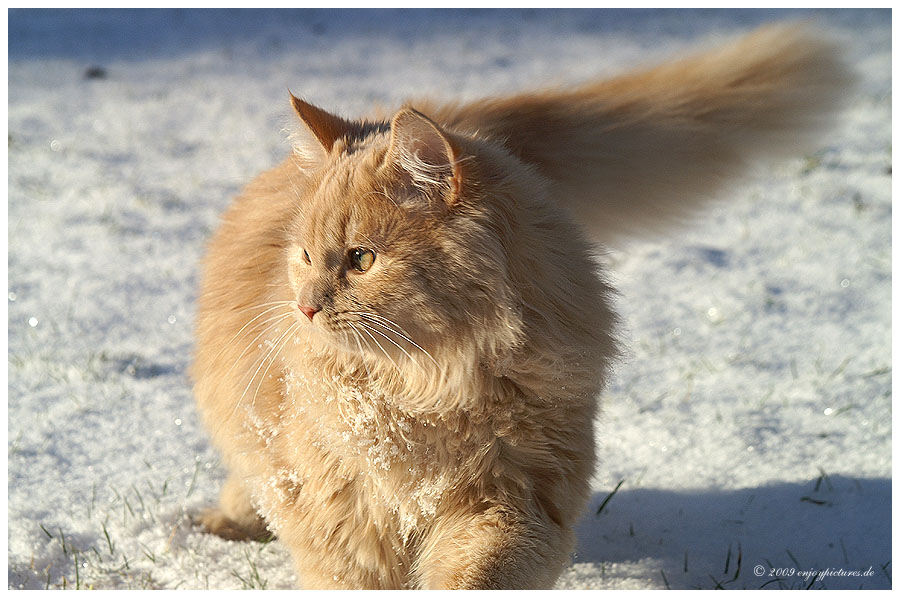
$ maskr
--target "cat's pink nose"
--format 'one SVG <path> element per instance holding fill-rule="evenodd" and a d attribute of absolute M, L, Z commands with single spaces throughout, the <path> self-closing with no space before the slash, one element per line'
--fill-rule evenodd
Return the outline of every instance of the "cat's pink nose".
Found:
<path fill-rule="evenodd" d="M 320 309 L 315 307 L 311 307 L 302 305 L 303 304 L 298 304 L 298 309 L 308 317 L 311 322 L 314 316 Z"/>

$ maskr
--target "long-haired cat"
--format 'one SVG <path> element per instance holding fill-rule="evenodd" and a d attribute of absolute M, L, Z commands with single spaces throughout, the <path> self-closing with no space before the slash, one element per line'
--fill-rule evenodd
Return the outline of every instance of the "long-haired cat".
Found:
<path fill-rule="evenodd" d="M 724 49 L 570 90 L 538 92 L 465 104 L 411 103 L 386 120 L 348 121 L 291 96 L 301 126 L 294 137 L 295 155 L 257 178 L 231 206 L 210 245 L 198 310 L 195 391 L 200 410 L 229 471 L 219 506 L 201 516 L 207 530 L 233 540 L 273 534 L 289 548 L 305 588 L 552 588 L 574 545 L 573 527 L 590 494 L 597 402 L 617 353 L 616 324 L 608 286 L 592 254 L 591 240 L 602 242 L 686 217 L 752 163 L 792 153 L 833 114 L 848 77 L 831 47 L 795 26 L 768 26 Z"/>

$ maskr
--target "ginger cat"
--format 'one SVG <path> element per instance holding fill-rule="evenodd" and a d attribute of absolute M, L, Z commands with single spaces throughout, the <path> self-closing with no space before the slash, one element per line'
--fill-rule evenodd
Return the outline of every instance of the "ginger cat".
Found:
<path fill-rule="evenodd" d="M 591 244 L 679 221 L 754 162 L 787 157 L 832 116 L 849 79 L 833 48 L 799 27 L 770 25 L 721 50 L 569 90 L 538 92 L 459 105 L 414 101 L 386 121 L 348 121 L 291 96 L 301 126 L 294 138 L 295 154 L 251 183 L 229 209 L 209 247 L 197 317 L 197 347 L 193 375 L 198 406 L 230 472 L 218 507 L 202 515 L 206 530 L 230 539 L 257 538 L 271 530 L 290 550 L 304 588 L 552 588 L 574 546 L 573 527 L 590 495 L 597 402 L 617 354 L 615 313 Z"/>

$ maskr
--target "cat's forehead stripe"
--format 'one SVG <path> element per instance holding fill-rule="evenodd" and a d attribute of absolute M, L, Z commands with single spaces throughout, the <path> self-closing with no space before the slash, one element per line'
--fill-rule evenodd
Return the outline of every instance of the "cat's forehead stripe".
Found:
<path fill-rule="evenodd" d="M 364 212 L 362 204 L 372 194 L 365 191 L 358 183 L 353 171 L 348 168 L 336 167 L 323 175 L 311 217 L 309 233 L 322 250 L 337 244 L 343 246 L 353 241 Z M 328 267 L 338 267 L 332 262 L 343 259 L 342 252 L 327 258 Z"/>

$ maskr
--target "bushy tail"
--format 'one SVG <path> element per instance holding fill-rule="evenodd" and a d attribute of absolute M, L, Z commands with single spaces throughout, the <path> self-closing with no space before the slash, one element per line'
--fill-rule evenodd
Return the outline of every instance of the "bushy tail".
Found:
<path fill-rule="evenodd" d="M 613 242 L 623 235 L 656 231 L 663 225 L 680 222 L 752 164 L 789 157 L 810 148 L 817 134 L 829 125 L 852 78 L 837 56 L 837 49 L 801 25 L 768 25 L 726 47 L 654 68 L 564 91 L 547 91 L 431 109 L 435 119 L 459 130 L 478 131 L 503 140 L 509 150 L 526 162 L 534 165 L 555 184 L 554 194 L 603 242 Z"/>

